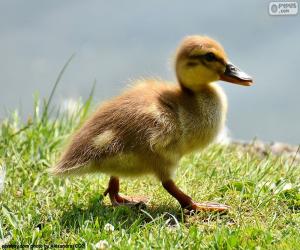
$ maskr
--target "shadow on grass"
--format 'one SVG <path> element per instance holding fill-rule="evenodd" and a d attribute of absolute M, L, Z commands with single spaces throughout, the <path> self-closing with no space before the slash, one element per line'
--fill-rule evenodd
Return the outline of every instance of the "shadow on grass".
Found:
<path fill-rule="evenodd" d="M 144 226 L 149 223 L 154 223 L 156 222 L 168 226 L 174 226 L 179 223 L 186 223 L 192 217 L 197 220 L 205 222 L 209 217 L 209 220 L 216 220 L 221 217 L 226 220 L 231 219 L 226 215 L 222 215 L 207 213 L 203 213 L 195 215 L 188 215 L 176 206 L 164 205 L 159 204 L 159 206 L 155 207 L 148 206 L 144 208 L 131 207 L 125 206 L 114 207 L 103 203 L 104 195 L 91 198 L 87 207 L 80 204 L 73 204 L 70 210 L 64 211 L 60 219 L 61 226 L 66 229 L 80 229 L 88 223 L 94 224 L 92 226 L 97 224 L 99 228 L 103 228 L 106 223 L 110 223 L 122 229 L 128 229 L 133 226 L 136 227 Z"/>

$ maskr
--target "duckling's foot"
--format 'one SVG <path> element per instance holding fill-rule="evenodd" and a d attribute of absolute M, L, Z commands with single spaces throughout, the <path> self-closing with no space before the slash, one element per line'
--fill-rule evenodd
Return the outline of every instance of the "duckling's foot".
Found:
<path fill-rule="evenodd" d="M 112 196 L 110 194 L 110 199 L 113 206 L 118 206 L 122 205 L 140 207 L 145 207 L 148 200 L 146 197 L 140 196 L 122 196 L 118 194 L 116 194 Z"/>
<path fill-rule="evenodd" d="M 200 203 L 192 201 L 191 200 L 191 204 L 186 207 L 184 207 L 190 211 L 199 211 L 216 212 L 227 212 L 230 208 L 230 206 L 223 204 L 221 204 L 213 202 L 206 202 Z"/>
<path fill-rule="evenodd" d="M 197 211 L 221 212 L 223 213 L 229 210 L 229 206 L 217 203 L 209 202 L 200 203 L 193 201 L 191 197 L 182 192 L 175 184 L 172 180 L 168 180 L 163 182 L 162 183 L 163 187 L 174 197 L 177 199 L 183 209 L 187 209 L 187 210 L 196 212 Z"/>
<path fill-rule="evenodd" d="M 145 203 L 149 200 L 145 197 L 141 196 L 132 196 L 134 197 L 126 196 L 121 196 L 119 193 L 119 178 L 117 177 L 111 177 L 109 182 L 109 186 L 108 187 L 104 193 L 105 197 L 108 193 L 113 206 L 117 206 L 124 205 L 128 206 L 145 207 L 146 205 Z"/>

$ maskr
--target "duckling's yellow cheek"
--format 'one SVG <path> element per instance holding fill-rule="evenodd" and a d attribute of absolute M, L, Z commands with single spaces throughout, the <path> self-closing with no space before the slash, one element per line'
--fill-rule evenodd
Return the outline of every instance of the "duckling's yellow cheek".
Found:
<path fill-rule="evenodd" d="M 200 66 L 199 67 L 195 67 L 197 68 L 191 73 L 196 80 L 196 78 L 202 83 L 208 83 L 212 81 L 214 81 L 218 79 L 218 74 L 213 70 L 206 67 Z"/>
<path fill-rule="evenodd" d="M 111 130 L 107 130 L 103 132 L 102 133 L 95 137 L 93 141 L 94 145 L 100 148 L 107 146 L 115 137 L 115 133 Z"/>
<path fill-rule="evenodd" d="M 219 78 L 218 74 L 212 70 L 202 66 L 203 65 L 183 69 L 179 71 L 180 78 L 185 86 L 191 89 L 196 90 L 203 84 L 206 84 L 210 82 L 218 80 Z"/>

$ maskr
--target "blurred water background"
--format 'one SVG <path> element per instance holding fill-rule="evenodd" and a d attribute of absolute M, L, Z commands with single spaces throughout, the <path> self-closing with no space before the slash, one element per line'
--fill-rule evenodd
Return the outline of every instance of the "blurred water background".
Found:
<path fill-rule="evenodd" d="M 100 103 L 105 99 L 118 94 L 133 79 L 141 77 L 159 77 L 169 80 L 175 79 L 172 67 L 172 58 L 175 48 L 184 36 L 192 34 L 206 34 L 220 41 L 225 48 L 232 62 L 254 77 L 255 85 L 249 88 L 220 82 L 228 96 L 229 102 L 228 127 L 233 138 L 247 140 L 257 137 L 266 141 L 281 141 L 296 144 L 300 144 L 300 82 L 299 78 L 300 62 L 300 16 L 270 16 L 268 12 L 269 1 L 256 0 L 248 1 L 233 0 L 229 1 L 183 1 L 177 0 L 155 1 L 105 1 L 53 0 L 49 1 L 31 0 L 27 1 L 11 0 L 0 0 L 0 120 L 4 119 L 11 111 L 18 109 L 25 120 L 32 111 L 34 93 L 38 92 L 42 98 L 48 96 L 59 71 L 70 56 L 75 53 L 77 54 L 65 73 L 55 94 L 54 103 L 60 105 L 69 101 L 87 97 L 91 90 L 93 81 L 97 80 L 94 103 Z"/>

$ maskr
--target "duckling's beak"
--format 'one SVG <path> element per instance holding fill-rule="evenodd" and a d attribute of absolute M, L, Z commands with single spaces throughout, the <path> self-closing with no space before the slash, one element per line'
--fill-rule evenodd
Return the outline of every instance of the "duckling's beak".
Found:
<path fill-rule="evenodd" d="M 220 80 L 229 82 L 245 86 L 251 86 L 253 81 L 251 77 L 242 71 L 237 67 L 234 65 L 230 63 L 227 63 L 226 65 L 226 69 L 224 73 L 220 75 Z"/>

